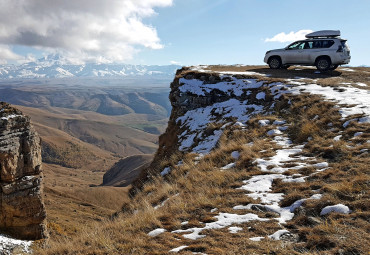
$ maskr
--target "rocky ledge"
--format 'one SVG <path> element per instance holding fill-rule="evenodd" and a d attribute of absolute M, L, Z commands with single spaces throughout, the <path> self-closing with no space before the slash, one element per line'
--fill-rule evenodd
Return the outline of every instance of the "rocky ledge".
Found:
<path fill-rule="evenodd" d="M 42 196 L 42 179 L 43 179 L 41 166 L 42 162 L 41 157 L 41 142 L 40 138 L 30 123 L 30 119 L 22 114 L 19 110 L 11 107 L 7 103 L 0 102 L 0 205 L 0 233 L 4 233 L 16 238 L 31 240 L 42 239 L 46 237 L 46 214 Z"/>

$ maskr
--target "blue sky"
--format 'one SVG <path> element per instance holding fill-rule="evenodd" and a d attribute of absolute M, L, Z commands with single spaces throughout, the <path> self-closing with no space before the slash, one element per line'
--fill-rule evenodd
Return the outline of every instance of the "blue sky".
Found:
<path fill-rule="evenodd" d="M 352 53 L 351 65 L 370 65 L 370 20 L 369 16 L 370 8 L 370 0 L 345 1 L 339 0 L 312 0 L 308 1 L 274 0 L 219 0 L 215 1 L 203 0 L 195 0 L 179 1 L 175 0 L 174 5 L 168 8 L 158 10 L 159 15 L 150 19 L 150 23 L 157 28 L 158 34 L 166 48 L 159 51 L 145 50 L 138 54 L 135 61 L 153 64 L 158 62 L 165 64 L 172 60 L 177 61 L 184 65 L 199 64 L 263 64 L 263 57 L 265 52 L 270 49 L 283 47 L 290 43 L 265 42 L 265 38 L 270 38 L 279 33 L 283 32 L 287 33 L 304 29 L 314 30 L 335 29 L 341 30 L 342 37 L 347 39 Z"/>
<path fill-rule="evenodd" d="M 55 15 L 58 19 L 49 20 L 48 25 L 43 24 L 28 10 L 27 15 L 37 20 L 35 27 L 31 28 L 20 21 L 7 34 L 2 36 L 1 29 L 13 26 L 0 19 L 0 62 L 8 57 L 8 63 L 16 61 L 25 61 L 19 58 L 26 56 L 30 60 L 46 54 L 58 52 L 67 56 L 74 61 L 111 61 L 138 64 L 153 64 L 164 65 L 177 62 L 182 65 L 213 64 L 263 64 L 263 57 L 267 50 L 286 46 L 290 42 L 266 42 L 266 38 L 271 38 L 280 33 L 297 32 L 301 30 L 310 30 L 339 29 L 351 48 L 352 59 L 350 65 L 369 65 L 370 20 L 368 16 L 370 9 L 370 0 L 345 1 L 341 0 L 314 0 L 306 1 L 278 0 L 129 0 L 95 1 L 97 6 L 104 2 L 111 5 L 113 9 L 99 5 L 95 10 L 83 4 L 84 0 L 80 0 L 76 6 L 58 6 L 58 11 Z M 45 3 L 40 9 L 45 9 L 44 16 L 49 17 L 49 13 L 55 11 L 55 6 L 45 7 Z M 43 1 L 27 0 L 35 5 L 26 7 L 39 12 L 40 6 L 36 5 Z M 27 33 L 16 34 L 11 31 L 22 31 L 27 29 Z M 127 6 L 123 6 L 121 2 L 130 3 L 129 12 Z M 117 27 L 117 20 L 126 24 Z M 57 31 L 57 34 L 48 34 L 48 31 Z M 71 13 L 84 18 L 75 18 Z M 119 20 L 121 16 L 125 16 L 125 20 Z M 10 11 L 3 7 L 4 13 Z M 94 7 L 93 0 L 89 4 Z M 118 19 L 112 19 L 116 15 Z M 99 37 L 92 35 L 97 33 Z"/>

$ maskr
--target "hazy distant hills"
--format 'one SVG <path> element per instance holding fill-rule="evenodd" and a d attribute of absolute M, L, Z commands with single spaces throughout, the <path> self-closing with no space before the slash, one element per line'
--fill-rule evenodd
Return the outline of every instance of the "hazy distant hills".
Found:
<path fill-rule="evenodd" d="M 181 67 L 177 65 L 167 65 L 163 66 L 155 65 L 140 65 L 118 64 L 100 64 L 96 63 L 80 64 L 72 64 L 65 62 L 61 56 L 57 55 L 50 55 L 35 61 L 19 65 L 6 65 L 0 66 L 0 79 L 27 78 L 56 78 L 79 77 L 117 77 L 140 76 L 152 76 L 156 77 L 160 76 L 164 77 L 169 76 L 172 78 L 176 70 Z"/>
<path fill-rule="evenodd" d="M 165 117 L 169 115 L 171 108 L 168 98 L 168 92 L 164 90 L 149 92 L 126 92 L 126 89 L 101 89 L 97 88 L 79 89 L 67 89 L 62 87 L 58 89 L 53 89 L 48 87 L 28 88 L 8 87 L 4 88 L 0 87 L 0 101 L 5 101 L 12 104 L 33 107 L 45 108 L 52 107 L 59 107 L 80 110 L 97 112 L 106 115 L 123 115 L 132 113 L 145 114 L 150 114 Z"/>

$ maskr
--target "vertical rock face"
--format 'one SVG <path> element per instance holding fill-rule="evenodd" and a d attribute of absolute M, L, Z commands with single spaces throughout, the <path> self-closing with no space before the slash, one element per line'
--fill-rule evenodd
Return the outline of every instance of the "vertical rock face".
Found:
<path fill-rule="evenodd" d="M 8 104 L 0 102 L 0 231 L 11 235 L 17 238 L 33 240 L 46 237 L 46 225 L 45 221 L 46 215 L 42 197 L 42 190 L 41 151 L 40 138 L 33 128 L 30 123 L 30 119 L 22 114 L 19 110 L 12 108 Z"/>
<path fill-rule="evenodd" d="M 138 179 L 133 182 L 133 187 L 130 191 L 132 196 L 142 188 L 143 184 L 151 178 L 150 176 L 161 173 L 159 167 L 164 159 L 170 159 L 173 154 L 178 153 L 187 153 L 191 152 L 205 154 L 216 145 L 223 132 L 223 126 L 236 122 L 246 122 L 251 115 L 264 114 L 271 110 L 271 106 L 275 104 L 283 104 L 274 99 L 277 93 L 270 91 L 268 82 L 260 81 L 246 74 L 232 74 L 228 75 L 215 72 L 199 72 L 185 67 L 177 71 L 174 81 L 171 84 L 171 90 L 169 97 L 172 107 L 171 115 L 169 119 L 167 128 L 164 134 L 159 137 L 159 147 L 149 168 L 142 172 Z"/>

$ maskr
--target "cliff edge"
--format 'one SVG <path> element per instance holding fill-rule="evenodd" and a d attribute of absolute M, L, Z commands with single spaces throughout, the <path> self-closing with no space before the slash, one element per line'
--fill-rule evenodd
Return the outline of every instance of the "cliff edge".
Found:
<path fill-rule="evenodd" d="M 368 98 L 370 90 L 369 68 L 341 68 L 324 74 L 310 68 L 291 68 L 287 70 L 271 70 L 262 66 L 198 66 L 180 69 L 171 85 L 170 101 L 173 107 L 166 132 L 160 136 L 159 148 L 150 167 L 143 172 L 132 188 L 132 199 L 122 206 L 122 211 L 116 214 L 113 220 L 97 226 L 93 233 L 71 240 L 66 240 L 64 246 L 57 240 L 46 253 L 48 254 L 86 254 L 93 250 L 98 254 L 297 254 L 365 254 L 369 251 L 368 223 L 370 207 L 369 179 L 370 105 Z"/>
<path fill-rule="evenodd" d="M 42 196 L 42 177 L 41 142 L 40 138 L 30 123 L 30 119 L 22 114 L 19 110 L 11 107 L 7 103 L 0 102 L 0 207 L 0 232 L 7 234 L 20 239 L 34 240 L 41 239 L 46 237 L 46 224 L 45 222 L 46 214 Z"/>

